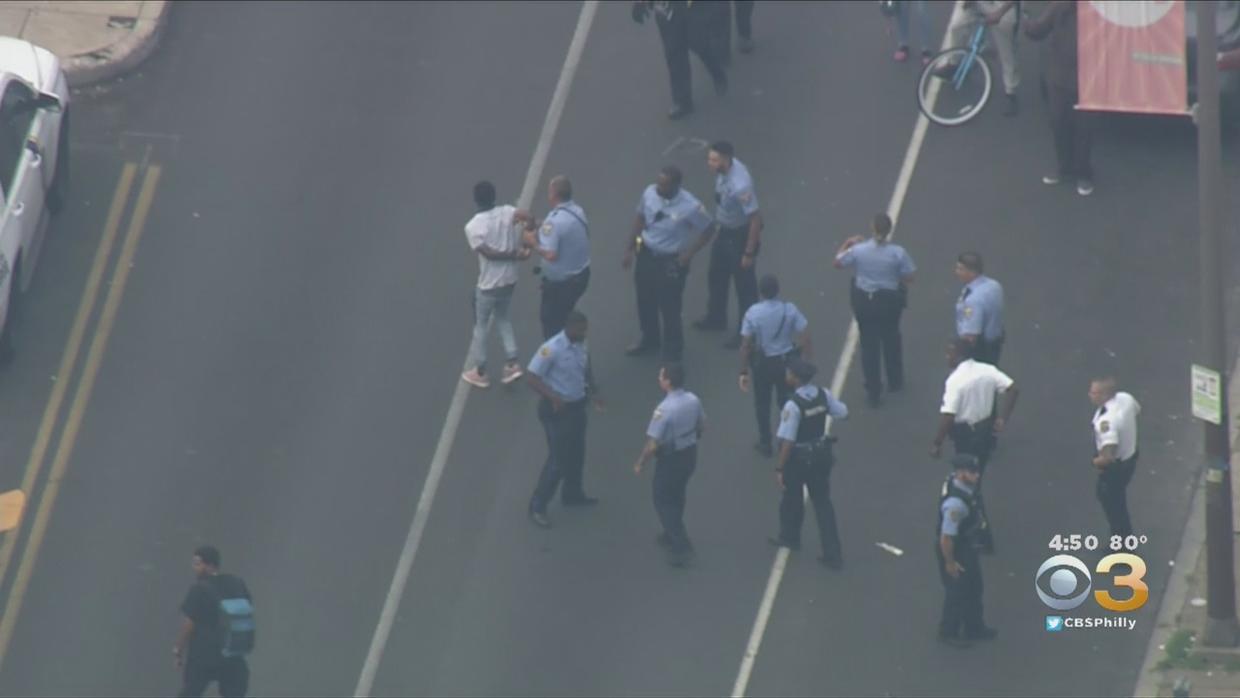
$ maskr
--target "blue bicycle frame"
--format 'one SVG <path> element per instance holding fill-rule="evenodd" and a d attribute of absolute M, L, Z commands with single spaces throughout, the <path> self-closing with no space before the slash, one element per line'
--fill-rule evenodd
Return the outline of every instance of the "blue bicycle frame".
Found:
<path fill-rule="evenodd" d="M 969 52 L 957 67 L 952 79 L 952 84 L 955 89 L 960 89 L 965 77 L 970 69 L 977 56 L 980 52 L 984 42 L 985 30 L 985 25 L 979 22 L 972 34 L 969 44 Z"/>

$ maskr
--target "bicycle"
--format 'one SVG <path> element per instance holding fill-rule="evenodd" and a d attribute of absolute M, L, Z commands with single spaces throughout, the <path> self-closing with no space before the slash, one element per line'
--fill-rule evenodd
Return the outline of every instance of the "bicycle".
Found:
<path fill-rule="evenodd" d="M 945 126 L 956 126 L 967 122 L 979 114 L 986 105 L 992 92 L 992 69 L 981 53 L 984 43 L 986 25 L 982 18 L 978 17 L 968 46 L 949 48 L 933 56 L 923 68 L 918 83 L 917 100 L 922 113 L 933 122 Z"/>

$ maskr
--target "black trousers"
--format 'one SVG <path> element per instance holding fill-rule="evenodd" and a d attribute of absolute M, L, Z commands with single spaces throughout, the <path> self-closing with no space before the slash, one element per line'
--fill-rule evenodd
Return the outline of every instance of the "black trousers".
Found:
<path fill-rule="evenodd" d="M 693 549 L 683 519 L 686 503 L 687 484 L 695 469 L 697 450 L 695 445 L 687 448 L 657 455 L 652 486 L 653 503 L 658 517 L 669 542 L 669 548 L 674 553 L 683 553 Z"/>
<path fill-rule="evenodd" d="M 814 507 L 824 557 L 829 560 L 840 560 L 842 555 L 835 512 L 830 498 L 829 477 L 832 465 L 825 463 L 812 463 L 809 458 L 795 451 L 785 465 L 783 476 L 785 485 L 780 504 L 780 540 L 792 545 L 799 545 L 804 515 L 804 492 L 807 491 Z"/>
<path fill-rule="evenodd" d="M 1125 537 L 1132 534 L 1133 530 L 1127 506 L 1126 495 L 1127 488 L 1134 474 L 1137 460 L 1137 453 L 1130 460 L 1113 462 L 1099 473 L 1096 486 L 1096 496 L 1102 507 L 1112 534 Z"/>
<path fill-rule="evenodd" d="M 244 657 L 222 658 L 213 662 L 192 659 L 186 662 L 183 671 L 183 684 L 179 694 L 179 698 L 196 698 L 203 696 L 210 683 L 217 682 L 220 696 L 224 698 L 243 698 L 247 695 L 249 680 L 249 669 Z"/>
<path fill-rule="evenodd" d="M 752 37 L 752 17 L 755 4 L 754 0 L 734 0 L 733 4 L 734 8 L 737 33 L 741 38 L 748 39 Z"/>
<path fill-rule="evenodd" d="M 656 13 L 656 22 L 658 26 L 670 77 L 673 102 L 682 107 L 693 107 L 689 50 L 698 55 L 715 81 L 726 81 L 722 49 L 726 37 L 721 35 L 720 29 L 719 9 L 723 10 L 723 22 L 730 22 L 726 4 L 721 2 L 704 2 L 700 0 L 688 8 L 684 2 L 671 2 L 672 17 L 666 20 L 662 14 Z"/>
<path fill-rule="evenodd" d="M 850 297 L 853 313 L 858 325 L 865 390 L 870 397 L 877 397 L 882 389 L 882 367 L 885 366 L 889 389 L 896 390 L 902 388 L 904 380 L 902 358 L 902 340 L 899 323 L 905 304 L 905 294 L 901 291 L 880 290 L 872 293 L 861 291 L 854 282 L 851 287 Z"/>
<path fill-rule="evenodd" d="M 1092 135 L 1092 115 L 1087 112 L 1078 111 L 1074 107 L 1077 100 L 1077 91 L 1049 85 L 1043 82 L 1057 159 L 1059 174 L 1064 177 L 1074 177 L 1092 180 L 1093 174 L 1091 163 Z"/>
<path fill-rule="evenodd" d="M 683 350 L 682 302 L 688 267 L 680 267 L 675 255 L 656 255 L 643 246 L 637 257 L 635 269 L 635 279 L 638 317 L 642 335 L 641 344 L 647 347 L 662 347 L 664 355 L 668 360 L 680 360 Z"/>
<path fill-rule="evenodd" d="M 732 228 L 720 227 L 712 244 L 708 274 L 708 303 L 706 317 L 708 323 L 726 326 L 729 284 L 734 280 L 738 307 L 737 312 L 737 334 L 740 329 L 744 314 L 758 299 L 756 264 L 746 269 L 741 266 L 748 238 L 748 227 Z"/>
<path fill-rule="evenodd" d="M 540 318 L 544 339 L 548 339 L 563 330 L 568 316 L 588 287 L 590 276 L 590 267 L 562 281 L 550 281 L 544 278 L 541 285 Z"/>
<path fill-rule="evenodd" d="M 587 418 L 586 399 L 564 404 L 558 412 L 553 411 L 550 401 L 541 398 L 538 407 L 538 415 L 543 426 L 548 445 L 548 454 L 529 504 L 529 511 L 545 513 L 548 505 L 563 481 L 561 496 L 562 501 L 578 500 L 584 497 L 583 480 Z"/>
<path fill-rule="evenodd" d="M 777 409 L 781 409 L 788 400 L 791 393 L 785 379 L 787 359 L 800 354 L 797 350 L 788 354 L 774 357 L 761 356 L 761 349 L 753 349 L 760 356 L 752 367 L 753 375 L 753 390 L 755 410 L 760 442 L 767 444 L 772 443 L 771 414 L 771 398 L 774 393 Z"/>
<path fill-rule="evenodd" d="M 939 631 L 942 636 L 956 638 L 976 633 L 984 628 L 982 599 L 983 593 L 983 583 L 980 561 L 974 550 L 973 542 L 958 540 L 954 550 L 955 559 L 964 568 L 959 576 L 954 579 L 946 573 L 944 556 L 937 540 L 935 546 L 940 578 L 945 592 Z"/>
<path fill-rule="evenodd" d="M 998 367 L 1000 357 L 1005 339 L 1004 335 L 994 340 L 987 340 L 981 337 L 977 339 L 975 347 L 975 360 Z"/>

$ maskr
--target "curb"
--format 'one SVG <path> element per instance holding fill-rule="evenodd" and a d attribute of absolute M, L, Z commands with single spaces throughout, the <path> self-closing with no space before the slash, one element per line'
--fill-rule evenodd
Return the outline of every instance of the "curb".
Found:
<path fill-rule="evenodd" d="M 1199 557 L 1203 554 L 1206 540 L 1205 521 L 1205 472 L 1203 467 L 1197 475 L 1188 518 L 1181 541 L 1174 560 L 1175 567 L 1161 601 L 1154 628 L 1137 676 L 1133 694 L 1135 698 L 1157 697 L 1164 678 L 1154 669 L 1161 657 L 1162 647 L 1178 628 L 1177 620 L 1188 596 L 1189 583 L 1186 577 L 1196 568 Z M 1227 394 L 1228 404 L 1240 405 L 1234 398 L 1240 390 L 1240 355 L 1236 355 L 1228 381 Z M 1232 423 L 1229 427 L 1230 458 L 1233 471 L 1237 461 L 1236 434 L 1236 416 L 1229 415 Z"/>
<path fill-rule="evenodd" d="M 157 46 L 165 28 L 172 2 L 168 0 L 148 0 L 148 4 L 158 8 L 153 18 L 139 18 L 132 31 L 123 39 L 109 46 L 87 53 L 62 58 L 62 66 L 71 88 L 77 88 L 113 79 L 133 70 L 151 54 Z"/>

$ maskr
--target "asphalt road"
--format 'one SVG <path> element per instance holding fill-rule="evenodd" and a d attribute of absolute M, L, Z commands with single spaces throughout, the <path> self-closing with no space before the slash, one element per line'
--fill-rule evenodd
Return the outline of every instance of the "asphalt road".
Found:
<path fill-rule="evenodd" d="M 168 654 L 195 544 L 212 541 L 254 590 L 261 622 L 252 689 L 259 695 L 351 695 L 447 412 L 472 324 L 468 303 L 477 267 L 461 238 L 474 180 L 491 177 L 503 198 L 516 198 L 578 16 L 577 3 L 201 3 L 178 3 L 162 47 L 135 78 L 78 96 L 74 203 L 56 225 L 18 328 L 18 360 L 1 375 L 0 486 L 18 486 L 123 162 L 145 159 L 164 173 L 0 675 L 3 695 L 167 695 L 179 682 Z M 1036 90 L 1036 50 L 1024 45 L 1023 114 L 1006 120 L 993 108 L 966 128 L 928 132 L 896 232 L 921 268 L 904 325 L 909 388 L 877 412 L 864 408 L 857 365 L 843 393 L 855 416 L 840 425 L 835 497 L 849 569 L 836 576 L 815 563 L 813 530 L 790 562 L 749 686 L 750 695 L 1106 695 L 1130 691 L 1157 611 L 1153 603 L 1135 613 L 1136 630 L 1046 634 L 1031 580 L 1054 533 L 1105 533 L 1090 470 L 1088 378 L 1110 370 L 1144 403 L 1141 470 L 1129 495 L 1157 599 L 1183 525 L 1199 447 L 1185 389 L 1196 329 L 1195 147 L 1190 128 L 1167 121 L 1107 119 L 1095 152 L 1098 190 L 1090 199 L 1037 181 L 1054 161 Z M 523 509 L 546 451 L 527 388 L 471 393 L 374 689 L 376 695 L 696 695 L 729 693 L 770 571 L 778 495 L 769 464 L 752 453 L 751 402 L 734 388 L 736 360 L 715 335 L 688 334 L 689 379 L 712 419 L 689 495 L 688 525 L 700 555 L 690 570 L 668 569 L 655 547 L 649 479 L 629 471 L 658 393 L 655 362 L 621 356 L 636 331 L 632 284 L 618 264 L 635 199 L 665 161 L 683 166 L 687 188 L 707 200 L 712 183 L 692 139 L 730 138 L 755 176 L 768 230 L 759 270 L 775 271 L 810 321 L 824 381 L 830 379 L 848 324 L 847 277 L 828 266 L 836 245 L 887 206 L 915 120 L 912 65 L 895 65 L 874 3 L 761 3 L 755 17 L 758 52 L 734 58 L 732 94 L 717 99 L 695 62 L 698 114 L 682 124 L 664 120 L 669 90 L 654 27 L 632 25 L 624 4 L 604 4 L 593 27 L 544 175 L 567 172 L 592 221 L 594 276 L 581 308 L 592 318 L 591 346 L 609 410 L 591 417 L 586 487 L 604 500 L 591 512 L 553 510 L 554 530 L 531 528 Z M 925 456 L 946 371 L 941 347 L 952 332 L 955 254 L 976 248 L 1007 289 L 1009 341 L 1002 362 L 1024 391 L 987 483 L 1000 554 L 985 561 L 987 615 L 1001 638 L 963 654 L 932 641 L 941 595 L 930 544 L 943 465 Z M 523 356 L 537 347 L 536 282 L 523 274 L 514 310 Z M 704 307 L 705 254 L 690 274 L 686 320 Z M 875 547 L 880 540 L 904 549 L 899 558 Z"/>

